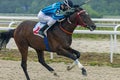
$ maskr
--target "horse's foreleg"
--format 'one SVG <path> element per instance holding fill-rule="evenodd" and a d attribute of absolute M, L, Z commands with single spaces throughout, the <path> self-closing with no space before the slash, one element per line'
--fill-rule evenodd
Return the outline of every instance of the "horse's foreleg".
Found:
<path fill-rule="evenodd" d="M 80 52 L 71 48 L 68 48 L 67 50 L 72 53 L 76 55 L 77 58 L 81 57 L 80 56 Z"/>
<path fill-rule="evenodd" d="M 38 55 L 38 61 L 46 68 L 52 73 L 56 76 L 58 76 L 56 72 L 55 72 L 53 68 L 52 68 L 48 65 L 46 63 L 44 59 L 44 52 L 39 50 L 36 50 L 36 51 Z"/>
<path fill-rule="evenodd" d="M 70 58 L 75 61 L 73 63 L 72 65 L 68 67 L 68 70 L 72 69 L 75 65 L 79 65 L 78 66 L 82 71 L 83 76 L 84 75 L 88 75 L 87 74 L 86 70 L 85 70 L 83 65 L 79 62 L 78 58 L 72 54 L 72 53 L 65 49 L 61 48 L 60 48 L 58 52 L 57 51 L 58 55 L 62 55 L 66 57 Z"/>
<path fill-rule="evenodd" d="M 80 56 L 80 52 L 71 48 L 66 49 L 71 53 L 76 55 L 77 58 L 81 57 Z M 67 67 L 67 70 L 70 70 L 75 67 L 76 63 L 77 64 L 75 60 L 73 63 L 73 64 Z"/>
<path fill-rule="evenodd" d="M 82 65 L 78 59 L 76 59 L 73 63 L 73 65 L 72 65 L 68 68 L 72 68 L 72 66 L 79 65 L 77 66 L 82 70 L 82 74 L 86 76 L 87 76 L 87 74 L 86 70 L 83 65 Z"/>

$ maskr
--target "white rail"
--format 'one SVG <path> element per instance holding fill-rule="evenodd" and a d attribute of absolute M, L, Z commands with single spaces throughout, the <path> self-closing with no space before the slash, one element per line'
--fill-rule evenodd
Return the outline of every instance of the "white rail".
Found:
<path fill-rule="evenodd" d="M 3 20 L 38 20 L 37 16 L 0 16 L 0 19 Z M 98 22 L 110 22 L 115 23 L 119 22 L 120 24 L 120 19 L 116 19 L 106 18 L 92 18 L 93 21 Z"/>
<path fill-rule="evenodd" d="M 94 18 L 91 20 L 101 22 L 114 22 L 112 23 L 116 22 L 120 22 L 120 19 L 116 19 L 108 18 Z"/>
<path fill-rule="evenodd" d="M 3 20 L 37 20 L 39 18 L 36 17 L 31 16 L 33 17 L 30 16 L 0 16 L 0 19 Z"/>
<path fill-rule="evenodd" d="M 112 64 L 113 60 L 113 57 L 114 49 L 116 49 L 117 39 L 117 35 L 120 35 L 120 31 L 117 31 L 117 28 L 120 27 L 120 25 L 118 25 L 116 26 L 114 31 L 100 30 L 96 30 L 92 31 L 88 30 L 75 30 L 74 33 L 77 34 L 106 34 L 110 35 L 110 61 Z"/>
<path fill-rule="evenodd" d="M 120 34 L 120 31 L 113 31 L 101 30 L 96 30 L 92 31 L 88 30 L 75 30 L 74 33 L 77 34 L 108 34 L 112 35 L 116 34 L 116 35 Z"/>

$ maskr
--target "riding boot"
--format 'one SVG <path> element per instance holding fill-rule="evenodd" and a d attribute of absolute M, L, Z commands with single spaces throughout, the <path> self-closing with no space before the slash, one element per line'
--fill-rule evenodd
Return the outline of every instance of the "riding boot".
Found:
<path fill-rule="evenodd" d="M 47 24 L 41 28 L 39 32 L 39 34 L 42 34 L 40 35 L 45 36 L 44 32 L 49 26 Z"/>

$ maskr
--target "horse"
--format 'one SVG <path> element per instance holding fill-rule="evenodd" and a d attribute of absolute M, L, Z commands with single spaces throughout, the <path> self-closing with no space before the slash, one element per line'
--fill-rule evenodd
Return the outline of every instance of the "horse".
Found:
<path fill-rule="evenodd" d="M 58 76 L 54 69 L 47 64 L 46 63 L 44 57 L 44 51 L 52 52 L 56 52 L 58 56 L 59 55 L 69 58 L 73 60 L 73 64 L 67 67 L 67 70 L 71 70 L 75 65 L 79 65 L 77 66 L 82 70 L 82 74 L 85 75 L 87 75 L 87 72 L 83 65 L 81 64 L 79 60 L 80 56 L 80 52 L 76 50 L 71 48 L 70 46 L 72 42 L 72 36 L 73 32 L 78 25 L 80 25 L 86 28 L 87 28 L 92 31 L 95 30 L 96 26 L 92 20 L 91 19 L 89 15 L 84 9 L 80 8 L 77 8 L 70 12 L 69 11 L 69 15 L 65 17 L 65 19 L 64 20 L 60 22 L 56 22 L 47 32 L 47 36 L 48 42 L 50 49 L 51 50 L 46 49 L 46 44 L 45 46 L 44 39 L 42 37 L 33 34 L 33 30 L 34 26 L 38 23 L 36 22 L 38 21 L 26 20 L 20 23 L 17 27 L 18 28 L 13 29 L 3 32 L 0 33 L 0 46 L 2 49 L 2 46 L 7 44 L 8 43 L 10 38 L 14 38 L 16 44 L 21 54 L 21 66 L 25 75 L 27 80 L 30 80 L 30 78 L 27 71 L 27 63 L 28 47 L 34 48 L 38 56 L 38 61 L 47 69 L 56 76 Z"/>

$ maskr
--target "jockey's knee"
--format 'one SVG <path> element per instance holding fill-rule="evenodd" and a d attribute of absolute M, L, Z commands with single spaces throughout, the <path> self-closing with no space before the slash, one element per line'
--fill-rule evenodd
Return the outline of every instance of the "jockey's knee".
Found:
<path fill-rule="evenodd" d="M 57 20 L 51 19 L 47 24 L 50 26 L 52 26 L 56 21 Z"/>

